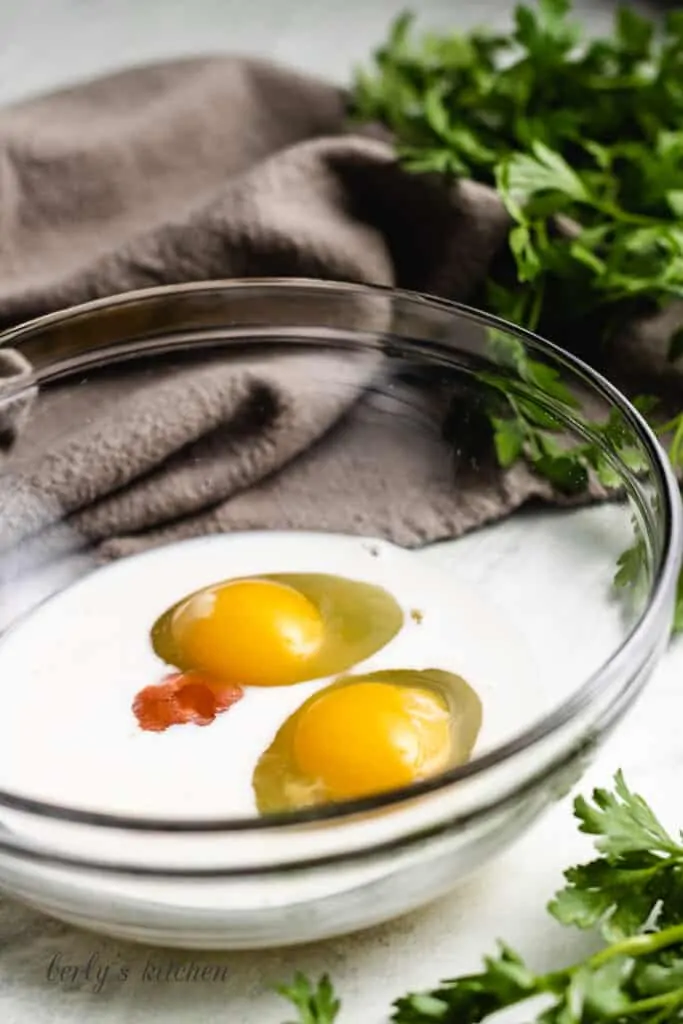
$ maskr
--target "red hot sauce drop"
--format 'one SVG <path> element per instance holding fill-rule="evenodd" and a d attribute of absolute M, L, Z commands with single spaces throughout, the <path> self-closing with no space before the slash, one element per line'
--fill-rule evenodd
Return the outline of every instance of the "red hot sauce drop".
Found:
<path fill-rule="evenodd" d="M 149 686 L 140 691 L 135 698 L 132 709 L 141 728 L 146 731 L 162 732 L 171 726 L 192 723 L 203 727 L 214 721 L 217 715 L 226 710 L 242 698 L 243 690 L 238 686 L 227 686 L 194 672 L 171 674 L 159 684 Z"/>

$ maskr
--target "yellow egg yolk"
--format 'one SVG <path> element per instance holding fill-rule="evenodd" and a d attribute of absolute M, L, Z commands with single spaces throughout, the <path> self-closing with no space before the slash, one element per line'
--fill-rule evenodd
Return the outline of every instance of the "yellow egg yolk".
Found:
<path fill-rule="evenodd" d="M 207 589 L 191 597 L 175 609 L 170 626 L 173 642 L 184 665 L 231 684 L 261 686 L 287 685 L 298 681 L 309 659 L 317 653 L 324 640 L 323 618 L 314 604 L 292 587 L 266 579 L 249 579 L 235 581 Z"/>
<path fill-rule="evenodd" d="M 329 689 L 302 711 L 293 738 L 293 754 L 299 772 L 308 778 L 320 782 L 332 800 L 352 799 L 405 785 L 444 769 L 448 764 L 451 745 L 448 709 L 435 692 L 386 683 L 360 682 L 356 684 Z"/>

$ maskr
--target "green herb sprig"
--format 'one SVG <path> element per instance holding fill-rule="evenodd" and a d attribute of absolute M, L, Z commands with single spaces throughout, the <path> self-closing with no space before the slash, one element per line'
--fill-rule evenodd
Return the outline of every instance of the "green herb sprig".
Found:
<path fill-rule="evenodd" d="M 683 295 L 683 10 L 670 11 L 659 34 L 653 22 L 625 6 L 618 10 L 612 35 L 587 41 L 571 16 L 571 0 L 539 0 L 537 7 L 518 6 L 511 35 L 482 31 L 414 36 L 412 14 L 399 17 L 369 66 L 356 73 L 350 111 L 358 121 L 383 123 L 392 130 L 399 159 L 408 172 L 439 175 L 447 181 L 466 177 L 496 188 L 511 218 L 509 249 L 514 273 L 501 266 L 485 283 L 476 303 L 509 321 L 553 337 L 561 336 L 570 313 L 573 326 L 590 324 L 597 348 L 635 319 L 656 312 Z M 603 481 L 612 471 L 585 445 L 563 450 L 527 404 L 508 393 L 505 409 L 490 413 L 495 449 L 502 467 L 522 458 L 557 488 L 575 494 L 587 489 L 591 470 Z M 683 412 L 656 427 L 676 471 L 683 474 Z M 641 563 L 637 541 L 618 566 L 617 584 L 623 588 L 637 582 L 635 570 Z M 541 371 L 520 351 L 518 373 L 529 382 Z M 670 337 L 670 359 L 683 359 L 683 328 Z M 683 629 L 683 582 L 674 625 Z M 546 377 L 535 385 L 561 389 Z M 642 408 L 653 409 L 653 399 L 640 398 Z"/>
<path fill-rule="evenodd" d="M 276 991 L 286 999 L 296 1008 L 298 1015 L 296 1021 L 285 1022 L 288 1024 L 335 1024 L 342 1003 L 336 996 L 331 981 L 327 975 L 323 975 L 317 983 L 313 983 L 298 971 L 291 983 L 277 986 Z"/>
<path fill-rule="evenodd" d="M 515 222 L 509 237 L 518 277 L 511 288 L 498 283 L 489 293 L 490 304 L 500 314 L 536 329 L 543 313 L 546 290 L 560 291 L 580 304 L 572 311 L 618 306 L 619 320 L 625 315 L 624 300 L 643 299 L 652 307 L 683 295 L 683 10 L 669 13 L 661 42 L 656 40 L 653 23 L 624 6 L 618 12 L 613 36 L 582 44 L 580 28 L 569 20 L 570 0 L 540 0 L 537 9 L 517 7 L 513 34 L 504 37 L 483 31 L 412 39 L 412 16 L 406 13 L 396 21 L 386 44 L 376 52 L 373 70 L 358 72 L 353 93 L 353 117 L 385 123 L 394 132 L 399 156 L 408 170 L 475 179 L 496 186 Z M 558 215 L 573 226 L 568 232 L 554 230 Z M 683 336 L 676 336 L 675 355 L 683 345 Z"/>
<path fill-rule="evenodd" d="M 435 990 L 409 994 L 394 1001 L 390 1020 L 397 1024 L 481 1024 L 504 1008 L 529 1002 L 527 1024 L 672 1024 L 683 1021 L 683 840 L 670 835 L 644 800 L 629 789 L 621 773 L 616 774 L 613 790 L 595 789 L 591 801 L 579 796 L 573 807 L 581 831 L 595 836 L 596 860 L 566 870 L 565 886 L 548 905 L 548 910 L 562 925 L 599 929 L 606 943 L 602 949 L 582 961 L 546 974 L 536 974 L 515 951 L 501 943 L 495 953 L 485 959 L 481 972 L 443 981 Z M 326 976 L 316 988 L 299 974 L 293 987 L 278 989 L 301 1010 L 297 1024 L 335 1024 L 341 1004 Z M 325 996 L 321 1009 L 312 1009 L 311 994 L 324 988 Z"/>

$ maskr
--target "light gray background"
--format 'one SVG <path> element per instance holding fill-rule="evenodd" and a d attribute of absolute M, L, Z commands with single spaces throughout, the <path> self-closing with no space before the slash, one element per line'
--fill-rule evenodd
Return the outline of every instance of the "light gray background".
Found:
<path fill-rule="evenodd" d="M 171 55 L 219 51 L 250 52 L 275 58 L 343 82 L 353 64 L 366 56 L 369 49 L 384 36 L 388 22 L 406 6 L 420 11 L 420 23 L 430 27 L 486 25 L 501 27 L 508 24 L 514 4 L 501 0 L 416 0 L 412 3 L 399 0 L 0 0 L 0 100 L 10 100 L 126 64 L 158 59 Z M 609 0 L 576 0 L 575 10 L 595 31 L 608 26 L 614 6 Z M 648 10 L 648 0 L 632 4 L 641 10 Z"/>
<path fill-rule="evenodd" d="M 280 1024 L 293 1016 L 267 986 L 268 980 L 288 978 L 294 970 L 332 972 L 345 998 L 340 1024 L 384 1024 L 391 999 L 407 990 L 434 985 L 439 978 L 477 969 L 481 956 L 501 936 L 544 971 L 585 955 L 592 939 L 561 929 L 546 916 L 544 903 L 558 885 L 565 865 L 589 857 L 590 841 L 576 832 L 567 800 L 555 808 L 519 844 L 448 899 L 393 924 L 360 935 L 297 950 L 255 954 L 232 954 L 218 959 L 230 967 L 227 983 L 203 986 L 131 983 L 95 994 L 87 985 L 76 993 L 46 977 L 51 958 L 60 953 L 63 965 L 83 965 L 95 950 L 103 962 L 136 964 L 138 978 L 148 952 L 80 934 L 6 900 L 0 900 L 0 1019 L 3 1024 L 173 1024 Z M 0 0 L 0 101 L 13 100 L 127 64 L 183 54 L 223 51 L 259 53 L 344 82 L 350 70 L 382 37 L 388 22 L 404 5 L 398 0 L 102 0 Z M 683 758 L 679 728 L 683 715 L 683 644 L 671 649 L 641 703 L 609 744 L 581 788 L 607 784 L 617 766 L 662 812 L 670 825 L 682 824 L 678 782 Z M 503 0 L 417 0 L 423 25 L 506 25 L 512 7 Z M 500 584 L 514 578 L 515 523 L 500 526 Z M 582 0 L 576 7 L 596 31 L 608 24 L 613 6 L 605 0 Z M 593 585 L 590 563 L 574 572 L 578 588 Z M 553 539 L 551 520 L 539 542 L 539 559 Z M 643 736 L 656 737 L 656 757 L 649 754 Z"/>

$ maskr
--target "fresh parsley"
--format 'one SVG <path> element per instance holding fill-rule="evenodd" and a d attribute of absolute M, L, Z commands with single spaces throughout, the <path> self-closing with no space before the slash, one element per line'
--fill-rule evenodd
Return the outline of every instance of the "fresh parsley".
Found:
<path fill-rule="evenodd" d="M 396 1024 L 482 1024 L 499 1011 L 517 1004 L 525 1004 L 527 1024 L 669 1024 L 683 1021 L 683 838 L 670 835 L 644 800 L 629 789 L 621 773 L 616 774 L 613 790 L 595 789 L 590 801 L 579 796 L 573 808 L 581 830 L 595 837 L 596 859 L 565 872 L 565 885 L 547 908 L 562 925 L 600 929 L 605 941 L 604 947 L 584 960 L 546 974 L 535 974 L 517 953 L 501 943 L 492 955 L 484 959 L 481 972 L 444 981 L 433 990 L 409 994 L 394 1001 L 390 1019 Z M 341 1004 L 326 976 L 316 987 L 299 974 L 292 986 L 278 988 L 298 1009 L 298 1020 L 288 1024 L 334 1024 Z"/>
<path fill-rule="evenodd" d="M 285 1022 L 285 1024 L 334 1024 L 337 1019 L 341 1005 L 340 1001 L 336 996 L 331 981 L 327 975 L 323 975 L 317 983 L 313 983 L 301 973 L 297 973 L 291 984 L 277 986 L 276 991 L 291 1003 L 297 1009 L 297 1017 L 296 1021 Z"/>
<path fill-rule="evenodd" d="M 571 17 L 571 0 L 539 0 L 537 7 L 518 6 L 511 35 L 485 31 L 415 36 L 410 12 L 398 18 L 368 66 L 357 73 L 351 93 L 351 115 L 360 122 L 381 122 L 392 131 L 399 159 L 407 170 L 451 180 L 466 177 L 496 188 L 511 218 L 508 263 L 496 268 L 473 301 L 497 315 L 562 342 L 570 333 L 593 338 L 596 349 L 636 318 L 653 313 L 683 296 L 683 9 L 669 11 L 661 30 L 627 6 L 619 8 L 611 35 L 588 40 Z M 594 473 L 607 489 L 619 483 L 602 445 L 559 446 L 556 426 L 541 419 L 531 400 L 503 381 L 498 384 L 503 401 L 489 411 L 494 449 L 503 468 L 523 458 L 558 490 L 571 493 L 585 492 Z M 521 347 L 516 357 L 519 379 L 563 400 L 561 383 L 545 368 L 527 359 Z M 675 470 L 683 475 L 683 412 L 657 427 Z M 639 538 L 619 563 L 616 584 L 623 589 L 641 581 L 645 551 Z M 683 358 L 682 328 L 670 338 L 669 357 L 673 362 Z M 681 583 L 675 627 L 683 630 L 683 587 Z M 622 450 L 607 433 L 602 436 L 621 456 Z M 651 400 L 641 399 L 644 408 L 654 416 Z"/>

